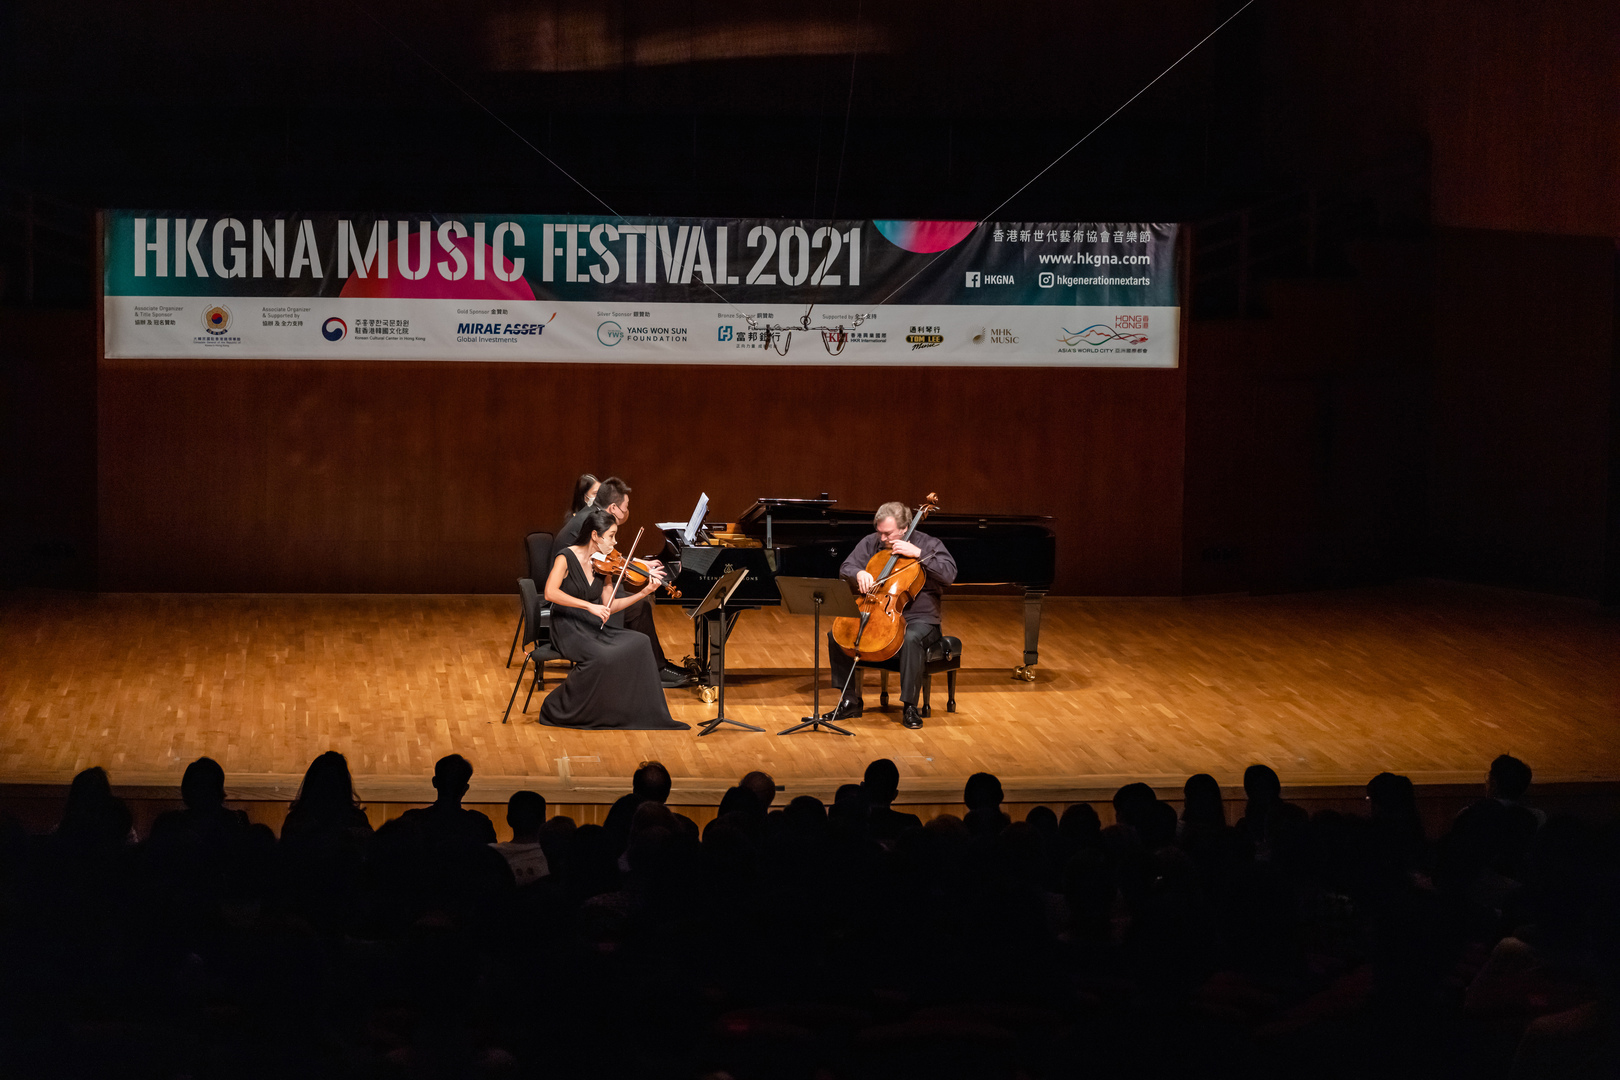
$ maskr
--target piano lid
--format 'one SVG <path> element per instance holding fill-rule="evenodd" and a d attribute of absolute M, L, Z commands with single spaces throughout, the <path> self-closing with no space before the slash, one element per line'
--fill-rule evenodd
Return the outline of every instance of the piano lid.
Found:
<path fill-rule="evenodd" d="M 748 526 L 757 524 L 761 529 L 767 516 L 774 520 L 800 522 L 824 520 L 837 500 L 824 493 L 818 498 L 810 499 L 782 498 L 758 498 L 736 520 L 738 531 L 746 531 Z"/>
<path fill-rule="evenodd" d="M 763 537 L 767 515 L 776 530 L 807 525 L 821 525 L 840 530 L 853 526 L 868 528 L 875 510 L 840 509 L 835 506 L 837 500 L 825 496 L 814 499 L 759 498 L 736 521 L 736 530 L 747 535 Z M 1045 526 L 1054 519 L 1041 515 L 956 513 L 942 510 L 931 513 L 926 520 L 925 528 L 939 529 L 946 526 L 968 526 L 982 528 L 1022 525 Z"/>

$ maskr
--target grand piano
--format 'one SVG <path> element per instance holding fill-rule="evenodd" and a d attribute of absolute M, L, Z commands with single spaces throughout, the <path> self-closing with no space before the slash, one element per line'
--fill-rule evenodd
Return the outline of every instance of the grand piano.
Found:
<path fill-rule="evenodd" d="M 741 567 L 750 571 L 728 605 L 727 625 L 715 627 L 708 619 L 694 621 L 694 660 L 703 688 L 709 687 L 709 655 L 715 631 L 729 634 L 740 612 L 782 603 L 775 576 L 837 578 L 843 558 L 873 529 L 873 510 L 844 510 L 824 493 L 814 499 L 760 498 L 724 529 L 706 527 L 693 545 L 684 545 L 681 529 L 667 530 L 666 535 L 680 566 L 674 581 L 683 595 L 679 601 L 660 595 L 660 602 L 694 607 L 725 573 Z M 952 588 L 972 586 L 1010 586 L 1024 591 L 1024 662 L 1014 670 L 1014 678 L 1034 681 L 1043 601 L 1055 573 L 1055 537 L 1045 516 L 985 515 L 933 512 L 921 523 L 922 530 L 944 541 L 958 564 L 958 575 Z"/>

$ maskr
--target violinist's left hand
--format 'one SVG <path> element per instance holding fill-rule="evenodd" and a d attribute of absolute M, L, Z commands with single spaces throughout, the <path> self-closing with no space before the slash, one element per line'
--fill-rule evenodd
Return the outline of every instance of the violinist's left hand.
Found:
<path fill-rule="evenodd" d="M 898 556 L 909 558 L 920 558 L 922 553 L 918 546 L 908 541 L 896 540 L 891 545 L 891 551 Z"/>
<path fill-rule="evenodd" d="M 664 565 L 661 560 L 652 559 L 646 560 L 638 560 L 660 577 L 666 576 Z"/>

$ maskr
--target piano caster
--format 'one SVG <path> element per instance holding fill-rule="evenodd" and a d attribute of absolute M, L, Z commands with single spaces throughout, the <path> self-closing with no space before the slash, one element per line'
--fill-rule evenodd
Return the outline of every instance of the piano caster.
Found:
<path fill-rule="evenodd" d="M 700 685 L 696 691 L 699 697 L 704 704 L 712 704 L 718 700 L 718 690 L 715 686 L 707 685 Z"/>
<path fill-rule="evenodd" d="M 1021 665 L 1014 668 L 1012 674 L 1013 681 L 1031 682 L 1036 681 L 1036 673 L 1033 665 Z"/>

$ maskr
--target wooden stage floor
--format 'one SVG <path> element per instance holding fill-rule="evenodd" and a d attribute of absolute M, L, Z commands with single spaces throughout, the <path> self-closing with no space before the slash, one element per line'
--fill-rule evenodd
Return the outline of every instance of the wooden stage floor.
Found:
<path fill-rule="evenodd" d="M 743 614 L 729 650 L 728 712 L 768 732 L 577 732 L 536 725 L 538 701 L 506 727 L 499 722 L 517 669 L 503 666 L 516 617 L 515 597 L 463 596 L 20 594 L 0 599 L 0 785 L 61 784 L 88 765 L 105 765 L 117 785 L 173 788 L 187 762 L 205 753 L 223 763 L 233 793 L 286 800 L 312 756 L 334 747 L 349 757 L 362 798 L 394 802 L 425 801 L 434 760 L 456 751 L 476 765 L 474 801 L 495 802 L 525 785 L 560 803 L 589 804 L 617 797 L 638 761 L 657 757 L 675 774 L 675 803 L 710 804 L 746 770 L 765 768 L 792 794 L 829 795 L 879 756 L 896 760 L 909 798 L 954 803 L 968 774 L 985 769 L 1002 777 L 1010 801 L 1072 801 L 1138 779 L 1171 789 L 1201 770 L 1234 787 L 1248 763 L 1267 762 L 1292 786 L 1357 784 L 1387 768 L 1426 784 L 1477 784 L 1491 756 L 1510 751 L 1534 765 L 1537 781 L 1620 781 L 1620 621 L 1574 601 L 1421 581 L 1391 587 L 1256 598 L 1048 600 L 1036 683 L 1011 680 L 1022 644 L 1020 599 L 951 598 L 946 628 L 965 642 L 956 714 L 945 713 L 943 678 L 935 685 L 935 715 L 915 733 L 870 707 L 850 739 L 829 733 L 773 734 L 809 711 L 811 620 L 770 609 Z M 690 625 L 676 607 L 657 611 L 667 651 L 676 658 L 689 651 Z M 689 690 L 669 693 L 674 715 L 694 725 L 715 713 Z"/>

